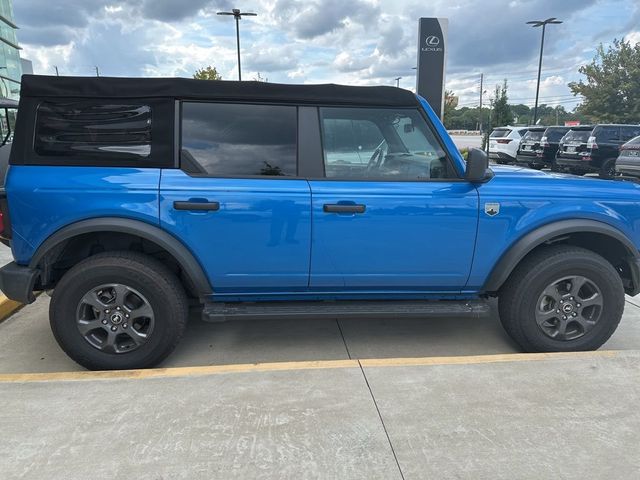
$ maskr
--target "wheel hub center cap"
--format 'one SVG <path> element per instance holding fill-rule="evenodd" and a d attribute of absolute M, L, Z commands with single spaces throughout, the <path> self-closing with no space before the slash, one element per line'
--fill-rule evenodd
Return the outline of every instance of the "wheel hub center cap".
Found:
<path fill-rule="evenodd" d="M 573 304 L 569 303 L 567 303 L 562 306 L 562 308 L 563 312 L 568 314 L 569 313 L 573 312 L 574 308 Z"/>
<path fill-rule="evenodd" d="M 115 325 L 118 325 L 122 323 L 123 321 L 123 315 L 120 313 L 113 313 L 110 318 L 111 323 Z"/>

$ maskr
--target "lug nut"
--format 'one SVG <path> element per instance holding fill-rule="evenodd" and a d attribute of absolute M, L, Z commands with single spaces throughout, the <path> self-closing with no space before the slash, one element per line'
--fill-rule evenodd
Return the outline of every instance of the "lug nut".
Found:
<path fill-rule="evenodd" d="M 126 324 L 125 322 L 123 325 L 123 329 L 124 327 L 126 329 L 128 326 L 127 322 Z"/>
<path fill-rule="evenodd" d="M 560 303 L 563 304 L 564 302 L 563 298 L 562 300 L 561 298 Z"/>
<path fill-rule="evenodd" d="M 117 332 L 117 325 L 116 327 L 115 325 L 111 327 L 111 331 L 115 332 L 116 330 Z"/>
<path fill-rule="evenodd" d="M 105 311 L 106 314 L 109 314 L 110 312 L 109 308 L 108 310 L 107 308 Z"/>
<path fill-rule="evenodd" d="M 103 319 L 101 323 L 106 325 L 108 323 L 106 319 Z"/>
<path fill-rule="evenodd" d="M 568 298 L 572 301 L 574 300 L 574 297 L 572 297 Z"/>
<path fill-rule="evenodd" d="M 581 304 L 579 303 L 576 304 L 577 307 L 581 307 Z"/>
<path fill-rule="evenodd" d="M 572 315 L 574 317 L 578 316 L 576 315 L 578 314 L 574 312 Z"/>
<path fill-rule="evenodd" d="M 120 306 L 118 306 L 117 305 L 116 310 L 120 311 L 118 310 L 121 310 Z"/>
<path fill-rule="evenodd" d="M 129 314 L 125 314 L 125 317 L 128 318 L 131 316 Z"/>
<path fill-rule="evenodd" d="M 556 313 L 560 313 L 560 310 L 558 309 L 557 308 Z"/>
<path fill-rule="evenodd" d="M 567 320 L 567 316 L 565 315 L 564 314 L 562 318 L 564 319 L 562 320 Z"/>

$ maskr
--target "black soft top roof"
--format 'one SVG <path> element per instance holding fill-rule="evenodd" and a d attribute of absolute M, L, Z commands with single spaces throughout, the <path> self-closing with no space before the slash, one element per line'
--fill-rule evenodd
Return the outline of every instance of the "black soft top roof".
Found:
<path fill-rule="evenodd" d="M 380 86 L 364 87 L 329 84 L 315 85 L 294 85 L 249 81 L 245 82 L 196 80 L 184 78 L 132 78 L 110 77 L 66 77 L 31 75 L 22 75 L 21 96 L 26 97 L 123 98 L 170 98 L 204 100 L 223 100 L 310 104 L 396 106 L 416 106 L 418 102 L 417 97 L 410 91 L 394 87 Z"/>

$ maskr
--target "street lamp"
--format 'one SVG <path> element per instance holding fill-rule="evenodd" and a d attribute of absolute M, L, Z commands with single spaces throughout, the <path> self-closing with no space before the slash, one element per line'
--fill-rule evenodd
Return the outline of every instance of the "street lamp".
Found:
<path fill-rule="evenodd" d="M 402 80 L 402 77 L 396 77 L 395 79 L 396 83 L 396 87 L 399 88 L 399 82 L 401 78 Z"/>
<path fill-rule="evenodd" d="M 542 61 L 543 51 L 544 45 L 545 29 L 547 24 L 559 24 L 564 22 L 558 20 L 554 17 L 552 17 L 542 21 L 530 21 L 525 23 L 531 25 L 535 28 L 543 26 L 542 27 L 541 48 L 540 49 L 539 64 L 537 81 L 536 92 L 535 104 L 534 109 L 533 124 L 536 125 L 537 120 L 537 116 L 538 102 L 540 82 Z"/>
<path fill-rule="evenodd" d="M 245 12 L 241 12 L 240 9 L 232 9 L 232 12 L 217 12 L 217 15 L 229 15 L 234 17 L 236 25 L 237 48 L 238 70 L 238 76 L 240 82 L 241 80 L 241 70 L 240 47 L 239 24 L 239 20 L 244 16 L 257 16 L 257 13 Z"/>

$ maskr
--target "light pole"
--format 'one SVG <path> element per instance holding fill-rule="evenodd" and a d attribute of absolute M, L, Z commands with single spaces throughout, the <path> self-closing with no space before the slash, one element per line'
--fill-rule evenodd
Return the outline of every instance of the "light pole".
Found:
<path fill-rule="evenodd" d="M 257 16 L 257 13 L 245 12 L 241 12 L 240 9 L 232 9 L 232 12 L 217 12 L 217 15 L 230 15 L 234 17 L 236 25 L 237 49 L 238 71 L 238 78 L 241 82 L 241 68 L 240 47 L 239 24 L 239 20 L 244 16 Z"/>
<path fill-rule="evenodd" d="M 554 17 L 552 17 L 542 21 L 530 21 L 525 23 L 531 25 L 535 28 L 542 26 L 542 32 L 540 52 L 538 73 L 536 89 L 536 96 L 535 101 L 533 121 L 533 125 L 536 125 L 537 119 L 538 100 L 541 74 L 541 70 L 543 53 L 545 33 L 545 29 L 547 24 L 559 24 L 563 21 L 558 20 Z"/>
<path fill-rule="evenodd" d="M 399 88 L 399 82 L 401 78 L 402 80 L 402 77 L 396 77 L 395 79 L 396 83 L 396 87 Z"/>

